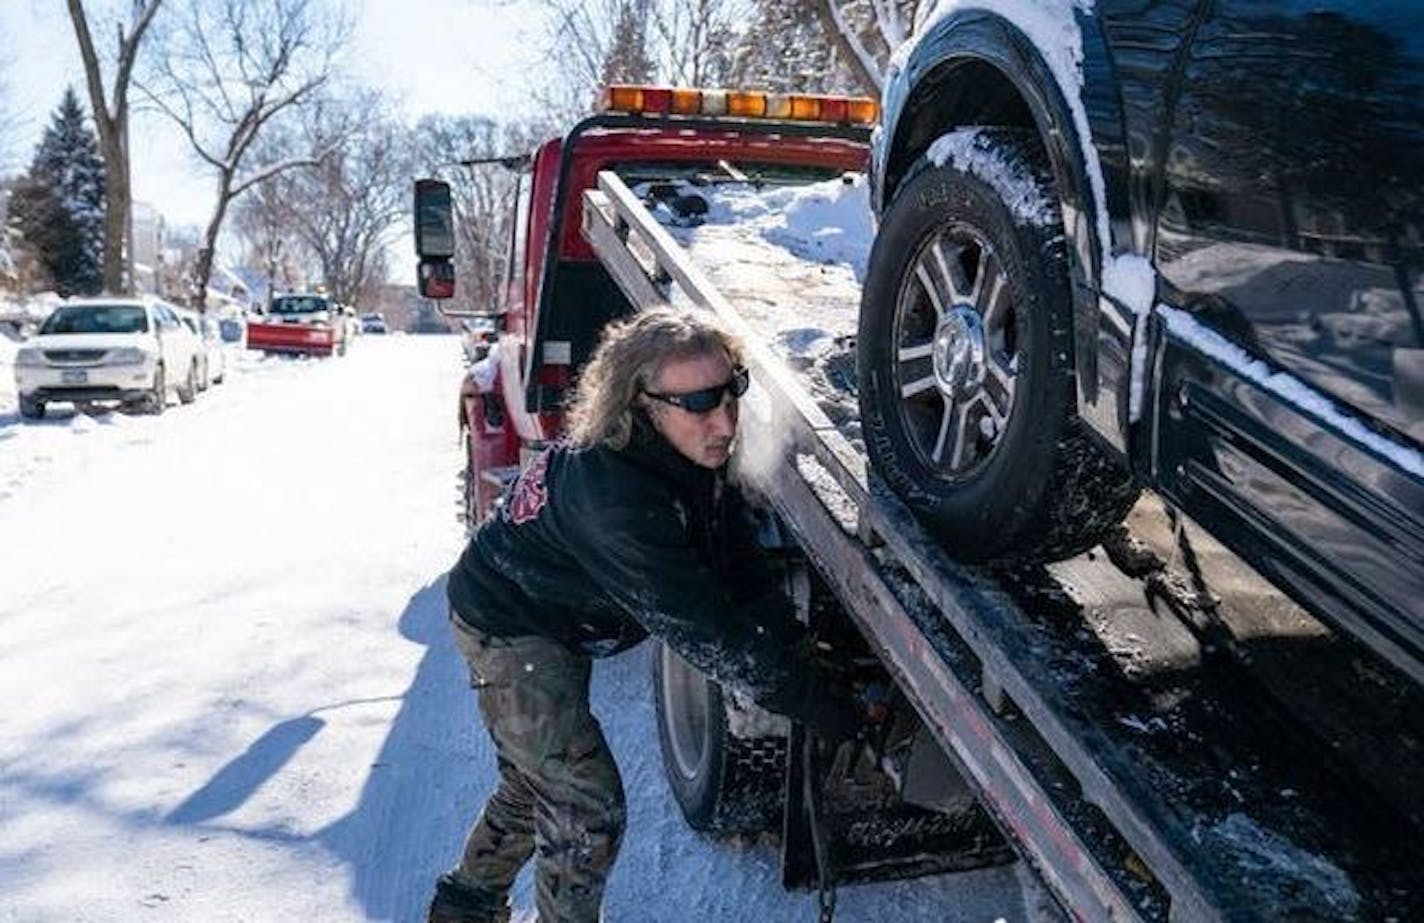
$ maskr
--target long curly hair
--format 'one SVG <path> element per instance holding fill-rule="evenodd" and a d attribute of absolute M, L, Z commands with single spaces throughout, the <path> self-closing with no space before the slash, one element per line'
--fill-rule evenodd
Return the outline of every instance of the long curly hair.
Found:
<path fill-rule="evenodd" d="M 618 450 L 626 446 L 630 437 L 638 394 L 650 387 L 667 361 L 724 353 L 733 365 L 741 365 L 744 353 L 740 341 L 704 315 L 658 308 L 609 324 L 580 377 L 577 391 L 567 415 L 567 441 L 578 448 L 602 444 Z"/>

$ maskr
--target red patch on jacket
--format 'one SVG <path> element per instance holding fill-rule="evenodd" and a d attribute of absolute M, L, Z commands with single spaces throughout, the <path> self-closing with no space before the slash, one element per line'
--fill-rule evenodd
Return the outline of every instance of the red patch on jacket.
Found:
<path fill-rule="evenodd" d="M 533 520 L 547 503 L 548 497 L 545 479 L 550 457 L 552 450 L 546 450 L 538 456 L 518 478 L 512 491 L 506 509 L 509 518 L 516 526 Z"/>

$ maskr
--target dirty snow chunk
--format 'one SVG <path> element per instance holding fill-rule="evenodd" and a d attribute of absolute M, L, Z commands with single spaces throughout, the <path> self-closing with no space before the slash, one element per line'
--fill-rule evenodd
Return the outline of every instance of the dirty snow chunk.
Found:
<path fill-rule="evenodd" d="M 1360 896 L 1345 873 L 1327 860 L 1304 850 L 1241 813 L 1232 813 L 1209 830 L 1208 835 L 1233 856 L 1244 877 L 1278 895 L 1278 908 L 1288 911 L 1315 912 L 1328 908 L 1323 917 L 1354 918 L 1359 910 Z"/>
<path fill-rule="evenodd" d="M 1053 223 L 1055 214 L 1052 203 L 1046 198 L 1032 176 L 1021 164 L 1008 163 L 989 138 L 977 129 L 959 129 L 942 136 L 932 143 L 927 151 L 927 157 L 938 168 L 949 162 L 958 169 L 977 176 L 996 190 L 1019 224 L 1045 227 Z"/>
<path fill-rule="evenodd" d="M 835 348 L 835 334 L 819 327 L 803 327 L 778 331 L 777 336 L 779 351 L 788 356 L 802 358 L 814 358 L 822 355 Z"/>
<path fill-rule="evenodd" d="M 725 710 L 728 731 L 732 736 L 743 740 L 767 737 L 785 737 L 790 732 L 790 719 L 767 711 L 756 704 L 746 692 L 735 687 L 727 687 L 723 690 L 729 693 L 734 706 Z"/>
<path fill-rule="evenodd" d="M 847 533 L 853 533 L 857 530 L 859 519 L 859 508 L 831 473 L 811 454 L 798 454 L 795 462 L 798 471 L 828 512 Z"/>
<path fill-rule="evenodd" d="M 1343 411 L 1330 399 L 1298 378 L 1287 373 L 1274 371 L 1263 361 L 1252 356 L 1242 348 L 1199 322 L 1187 312 L 1162 305 L 1156 308 L 1170 332 L 1203 354 L 1227 366 L 1240 375 L 1281 398 L 1304 414 L 1324 421 L 1350 439 L 1416 477 L 1424 478 L 1424 453 L 1395 441 L 1370 429 L 1355 417 Z"/>

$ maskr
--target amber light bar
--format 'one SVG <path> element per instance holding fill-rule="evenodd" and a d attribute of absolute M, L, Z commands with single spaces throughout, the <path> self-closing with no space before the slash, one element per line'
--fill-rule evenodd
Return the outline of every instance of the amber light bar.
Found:
<path fill-rule="evenodd" d="M 805 94 L 777 94 L 749 91 L 614 84 L 603 89 L 599 106 L 599 111 L 649 115 L 697 115 L 861 125 L 874 125 L 879 117 L 878 102 L 872 98 Z"/>

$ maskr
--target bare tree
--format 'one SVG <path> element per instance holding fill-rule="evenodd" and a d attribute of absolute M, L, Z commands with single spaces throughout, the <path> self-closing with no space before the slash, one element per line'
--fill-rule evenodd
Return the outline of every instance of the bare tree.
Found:
<path fill-rule="evenodd" d="M 666 77 L 674 84 L 690 86 L 724 86 L 731 71 L 733 50 L 738 32 L 738 23 L 745 22 L 751 11 L 750 0 L 683 0 L 679 2 L 661 3 L 654 12 L 653 23 L 659 42 Z"/>
<path fill-rule="evenodd" d="M 131 265 L 125 273 L 124 240 L 131 213 L 131 191 L 128 142 L 129 103 L 128 93 L 140 45 L 153 20 L 162 0 L 132 0 L 127 26 L 118 23 L 114 59 L 114 74 L 111 86 L 106 90 L 99 57 L 82 0 L 67 0 L 68 11 L 76 34 L 106 173 L 103 269 L 103 285 L 108 292 L 124 292 L 132 289 Z"/>
<path fill-rule="evenodd" d="M 545 58 L 554 79 L 539 82 L 533 91 L 535 98 L 557 123 L 567 122 L 588 111 L 603 77 L 605 64 L 615 43 L 615 35 L 622 5 L 621 0 L 537 0 L 545 15 Z"/>
<path fill-rule="evenodd" d="M 294 233 L 290 203 L 283 199 L 281 185 L 276 182 L 262 182 L 254 186 L 241 198 L 234 203 L 233 214 L 234 227 L 244 247 L 243 265 L 262 267 L 266 281 L 262 297 L 268 300 L 278 287 L 289 288 L 295 281 L 294 269 L 300 257 L 300 250 L 291 243 Z M 281 152 L 292 142 L 287 135 L 269 135 L 260 141 L 253 155 L 258 161 L 275 162 L 288 158 Z"/>
<path fill-rule="evenodd" d="M 308 147 L 325 144 L 325 138 L 342 137 L 347 140 L 315 167 L 269 177 L 279 201 L 302 203 L 288 212 L 294 238 L 310 255 L 329 292 L 339 302 L 354 304 L 373 293 L 389 272 L 384 251 L 407 217 L 412 169 L 406 130 L 391 117 L 382 99 L 369 92 L 338 101 L 326 101 L 311 114 L 306 126 Z"/>
<path fill-rule="evenodd" d="M 843 92 L 860 86 L 858 80 L 848 74 L 833 43 L 829 39 L 820 20 L 808 5 L 813 0 L 757 0 L 757 7 L 746 28 L 737 38 L 730 81 L 732 85 L 781 92 Z"/>
<path fill-rule="evenodd" d="M 587 112 L 599 88 L 608 81 L 673 83 L 685 85 L 715 85 L 723 83 L 730 72 L 733 49 L 739 32 L 738 24 L 747 18 L 754 0 L 536 0 L 545 15 L 545 56 L 555 79 L 545 82 L 537 93 L 540 102 L 562 123 Z"/>
<path fill-rule="evenodd" d="M 325 5 L 311 0 L 186 0 L 164 43 L 164 56 L 155 63 L 153 80 L 141 87 L 149 98 L 182 129 L 198 157 L 216 172 L 216 199 L 195 264 L 192 302 L 199 311 L 205 310 L 207 287 L 222 225 L 232 201 L 266 179 L 294 168 L 315 166 L 339 138 L 295 157 L 275 160 L 247 169 L 254 142 L 273 124 L 311 100 L 330 78 L 332 57 L 342 45 L 349 30 L 343 18 L 329 14 Z"/>
<path fill-rule="evenodd" d="M 531 126 L 518 124 L 501 126 L 490 120 L 477 117 L 428 116 L 420 122 L 414 135 L 421 140 L 417 154 L 422 172 L 440 175 L 451 183 L 453 204 L 457 215 L 455 264 L 461 283 L 457 291 L 455 309 L 490 312 L 500 308 L 512 242 L 514 206 L 521 175 L 515 163 L 532 153 L 542 133 Z M 451 160 L 465 161 L 466 166 L 459 166 Z"/>
<path fill-rule="evenodd" d="M 863 92 L 878 96 L 884 85 L 886 69 L 891 55 L 910 35 L 919 13 L 920 0 L 797 0 L 817 14 L 825 32 L 835 44 L 843 60 L 857 79 Z"/>

